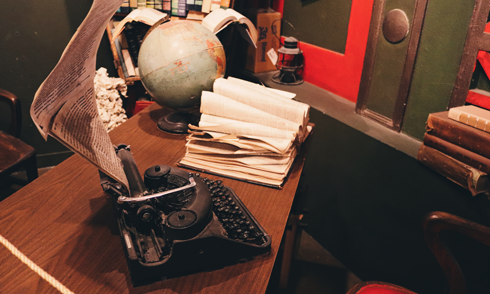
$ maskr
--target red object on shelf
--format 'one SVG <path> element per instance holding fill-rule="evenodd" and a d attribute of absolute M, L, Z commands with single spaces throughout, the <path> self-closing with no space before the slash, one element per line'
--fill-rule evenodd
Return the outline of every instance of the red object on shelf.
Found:
<path fill-rule="evenodd" d="M 473 89 L 468 91 L 468 96 L 467 94 L 466 102 L 490 110 L 490 92 L 485 91 L 477 89 Z"/>
<path fill-rule="evenodd" d="M 304 70 L 303 79 L 308 82 L 351 101 L 356 102 L 359 88 L 368 36 L 373 4 L 373 0 L 353 0 L 352 4 L 346 44 L 345 51 L 343 54 L 302 42 L 299 46 L 303 52 L 304 58 Z"/>
<path fill-rule="evenodd" d="M 368 37 L 373 4 L 374 0 L 352 0 L 346 45 L 344 53 L 340 53 L 304 42 L 300 42 L 299 47 L 303 51 L 304 61 L 304 67 L 303 80 L 317 86 L 353 102 L 357 101 L 359 87 Z M 283 13 L 284 7 L 284 0 L 274 0 L 271 7 L 276 11 Z"/>
<path fill-rule="evenodd" d="M 283 14 L 284 4 L 284 0 L 273 0 L 272 3 L 272 9 L 274 9 L 276 11 L 281 13 L 281 17 Z"/>
<path fill-rule="evenodd" d="M 155 101 L 136 101 L 135 108 L 134 107 L 133 115 L 135 115 L 142 110 L 151 105 Z"/>
<path fill-rule="evenodd" d="M 490 92 L 478 89 L 470 89 L 467 95 L 466 102 L 486 109 L 490 109 Z M 480 50 L 477 56 L 477 62 L 479 62 L 483 69 L 487 77 L 490 79 L 490 52 Z M 485 32 L 490 33 L 490 23 L 487 23 L 485 30 Z"/>

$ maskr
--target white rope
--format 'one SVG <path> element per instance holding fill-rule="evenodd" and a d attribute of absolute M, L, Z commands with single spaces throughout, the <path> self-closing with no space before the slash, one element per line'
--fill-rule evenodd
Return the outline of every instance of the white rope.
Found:
<path fill-rule="evenodd" d="M 0 236 L 0 242 L 15 256 L 35 272 L 54 287 L 64 294 L 75 294 L 68 289 L 57 280 L 42 269 L 33 262 L 22 253 L 12 244 L 1 235 Z"/>

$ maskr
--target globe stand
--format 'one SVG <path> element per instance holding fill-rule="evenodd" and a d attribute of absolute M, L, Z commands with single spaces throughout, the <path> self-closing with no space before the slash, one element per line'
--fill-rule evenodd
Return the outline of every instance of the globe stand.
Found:
<path fill-rule="evenodd" d="M 176 134 L 183 134 L 187 133 L 189 124 L 197 125 L 198 121 L 199 121 L 199 117 L 190 112 L 183 111 L 179 110 L 174 111 L 169 113 L 158 119 L 157 124 L 158 128 L 163 131 Z"/>

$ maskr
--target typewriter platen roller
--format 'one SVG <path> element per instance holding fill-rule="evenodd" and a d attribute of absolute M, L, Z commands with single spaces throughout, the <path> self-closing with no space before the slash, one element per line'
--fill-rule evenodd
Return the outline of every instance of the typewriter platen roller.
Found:
<path fill-rule="evenodd" d="M 147 169 L 142 180 L 128 146 L 120 144 L 116 149 L 117 155 L 121 160 L 130 185 L 130 191 L 123 191 L 121 185 L 101 172 L 101 183 L 103 190 L 111 194 L 123 245 L 133 286 L 145 285 L 163 279 L 185 275 L 201 271 L 208 271 L 251 259 L 270 251 L 271 239 L 230 187 L 224 186 L 222 182 L 212 180 L 175 168 L 164 165 L 156 165 Z"/>

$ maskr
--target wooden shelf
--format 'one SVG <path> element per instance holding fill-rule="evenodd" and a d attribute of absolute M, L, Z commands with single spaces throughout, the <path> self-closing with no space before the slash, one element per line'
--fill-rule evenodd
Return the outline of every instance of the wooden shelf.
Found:
<path fill-rule="evenodd" d="M 119 57 L 122 56 L 122 52 L 120 52 L 116 46 L 115 42 L 112 41 L 113 37 L 112 30 L 113 32 L 114 26 L 114 19 L 115 18 L 111 19 L 107 26 L 106 31 L 109 39 L 111 51 L 112 51 L 114 60 L 114 65 L 117 71 L 120 78 L 124 79 L 127 85 L 133 85 L 136 81 L 140 81 L 140 78 L 137 76 L 127 76 L 124 74 L 123 65 L 124 60 L 123 60 Z"/>
<path fill-rule="evenodd" d="M 106 28 L 107 35 L 109 39 L 110 45 L 114 60 L 114 65 L 120 78 L 123 79 L 128 87 L 127 95 L 128 99 L 126 106 L 126 113 L 129 118 L 134 114 L 134 110 L 136 106 L 136 103 L 139 97 L 145 94 L 146 92 L 139 76 L 126 76 L 124 72 L 123 65 L 125 68 L 124 60 L 119 57 L 123 55 L 122 54 L 113 41 L 112 43 L 113 36 L 112 32 L 114 28 L 114 19 L 121 19 L 126 15 L 120 14 L 116 14 L 113 19 L 111 19 Z"/>

